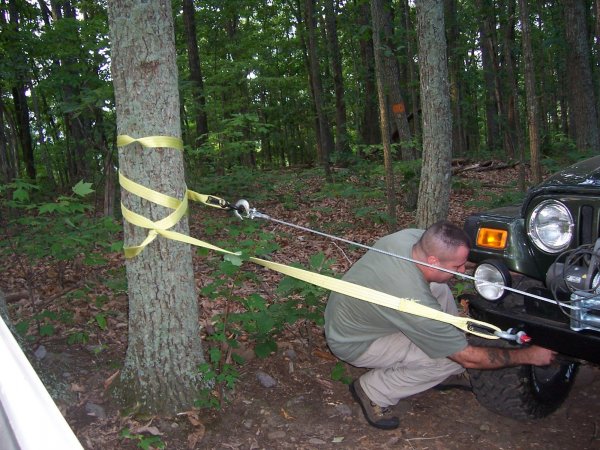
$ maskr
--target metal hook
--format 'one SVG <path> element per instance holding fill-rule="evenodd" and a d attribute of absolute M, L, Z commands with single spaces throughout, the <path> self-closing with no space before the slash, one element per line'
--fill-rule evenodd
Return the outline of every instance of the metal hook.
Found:
<path fill-rule="evenodd" d="M 499 331 L 501 332 L 496 331 L 494 334 L 499 337 L 506 340 L 510 340 L 514 341 L 519 344 L 523 344 L 527 343 L 531 341 L 531 337 L 529 336 L 523 331 L 516 332 L 512 327 L 506 331 Z"/>
<path fill-rule="evenodd" d="M 250 215 L 250 206 L 248 201 L 244 199 L 241 199 L 237 201 L 233 207 L 234 214 L 241 220 L 245 218 L 251 218 Z"/>

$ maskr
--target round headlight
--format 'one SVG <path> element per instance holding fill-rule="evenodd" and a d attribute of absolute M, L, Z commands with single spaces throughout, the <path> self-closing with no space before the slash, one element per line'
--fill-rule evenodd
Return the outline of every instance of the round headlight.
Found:
<path fill-rule="evenodd" d="M 528 234 L 534 243 L 539 249 L 548 253 L 558 253 L 563 251 L 570 245 L 573 235 L 574 222 L 570 212 L 563 203 L 553 200 L 545 200 L 535 207 L 528 221 Z"/>
<path fill-rule="evenodd" d="M 485 261 L 475 268 L 474 274 L 476 291 L 484 298 L 489 301 L 496 301 L 501 299 L 504 295 L 506 291 L 504 288 L 505 286 L 510 287 L 511 283 L 511 279 L 508 269 L 501 262 L 491 261 Z"/>

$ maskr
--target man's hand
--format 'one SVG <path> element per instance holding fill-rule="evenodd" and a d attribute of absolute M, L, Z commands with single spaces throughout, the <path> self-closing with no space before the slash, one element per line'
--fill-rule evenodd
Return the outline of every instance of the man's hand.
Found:
<path fill-rule="evenodd" d="M 554 362 L 557 353 L 548 349 L 533 345 L 523 349 L 520 351 L 530 353 L 527 355 L 529 363 L 528 364 L 539 366 L 543 366 L 548 365 Z"/>
<path fill-rule="evenodd" d="M 448 357 L 466 368 L 483 369 L 494 369 L 527 364 L 539 366 L 549 365 L 554 361 L 556 352 L 535 345 L 518 349 L 512 349 L 492 347 L 480 347 L 468 345 L 465 349 Z"/>

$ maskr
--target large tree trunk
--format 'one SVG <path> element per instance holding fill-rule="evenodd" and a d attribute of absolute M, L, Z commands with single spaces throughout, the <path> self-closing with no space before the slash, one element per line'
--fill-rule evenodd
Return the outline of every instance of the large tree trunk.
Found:
<path fill-rule="evenodd" d="M 564 4 L 566 37 L 568 46 L 567 55 L 567 67 L 569 68 L 568 85 L 570 112 L 573 116 L 574 129 L 572 134 L 579 149 L 592 151 L 597 154 L 600 150 L 600 136 L 592 76 L 590 56 L 590 50 L 588 42 L 588 28 L 586 24 L 586 7 L 583 0 L 565 0 Z"/>
<path fill-rule="evenodd" d="M 196 135 L 193 144 L 200 145 L 206 141 L 208 130 L 208 126 L 207 115 L 205 111 L 205 100 L 203 80 L 200 62 L 196 31 L 194 0 L 183 0 L 183 17 L 188 54 L 188 61 L 190 73 L 190 80 L 192 84 L 192 95 L 194 102 L 192 110 L 195 114 Z"/>
<path fill-rule="evenodd" d="M 199 386 L 198 364 L 204 361 L 199 333 L 198 308 L 195 292 L 191 250 L 189 245 L 158 237 L 137 256 L 126 261 L 129 296 L 129 328 L 128 345 L 119 392 L 126 403 L 137 403 L 142 411 L 172 414 L 192 406 Z M 181 137 L 177 68 L 171 5 L 169 0 L 138 1 L 134 0 L 111 0 L 108 7 L 112 55 L 112 73 L 115 90 L 118 134 L 135 137 L 162 136 Z M 171 148 L 142 148 L 137 143 L 119 149 L 119 167 L 125 176 L 148 188 L 182 200 L 186 191 L 182 151 Z M 173 211 L 141 199 L 122 189 L 122 203 L 129 209 L 154 221 L 164 218 Z M 124 222 L 124 246 L 138 245 L 146 237 L 146 231 Z M 187 214 L 171 229 L 189 235 Z"/>
<path fill-rule="evenodd" d="M 519 0 L 520 13 L 520 17 L 522 28 L 522 40 L 524 60 L 524 72 L 526 92 L 530 155 L 532 176 L 532 182 L 536 184 L 540 183 L 542 179 L 540 159 L 539 115 L 539 110 L 535 87 L 535 76 L 531 38 L 529 13 L 528 9 L 527 0 Z"/>
<path fill-rule="evenodd" d="M 305 4 L 305 18 L 308 37 L 308 56 L 310 68 L 314 104 L 317 116 L 319 133 L 318 136 L 321 150 L 320 155 L 320 162 L 324 169 L 325 177 L 328 182 L 332 182 L 330 163 L 330 156 L 333 152 L 334 146 L 329 120 L 326 113 L 324 105 L 320 66 L 317 52 L 316 31 L 316 23 L 314 11 L 314 0 L 304 0 Z"/>
<path fill-rule="evenodd" d="M 336 104 L 336 112 L 335 119 L 336 123 L 335 136 L 335 151 L 338 158 L 342 161 L 348 160 L 350 154 L 350 150 L 346 123 L 347 119 L 346 112 L 342 66 L 342 61 L 339 47 L 337 29 L 337 13 L 334 4 L 334 0 L 326 0 L 324 4 L 326 20 L 327 38 L 332 70 Z"/>
<path fill-rule="evenodd" d="M 392 30 L 390 14 L 385 5 L 383 0 L 371 0 L 371 13 L 373 25 L 373 42 L 376 62 L 379 52 L 382 63 L 379 67 L 380 73 L 377 74 L 377 79 L 383 79 L 383 86 L 387 108 L 391 111 L 391 115 L 398 133 L 402 160 L 414 160 L 416 156 L 408 123 L 405 103 L 400 88 L 400 73 L 397 60 L 391 44 L 392 38 Z M 381 99 L 380 101 L 380 115 L 381 113 Z"/>
<path fill-rule="evenodd" d="M 421 98 L 423 121 L 423 158 L 416 219 L 418 227 L 425 228 L 434 223 L 447 217 L 450 197 L 451 178 L 452 131 L 446 47 L 443 7 L 443 2 L 436 0 L 416 0 L 419 51 Z"/>

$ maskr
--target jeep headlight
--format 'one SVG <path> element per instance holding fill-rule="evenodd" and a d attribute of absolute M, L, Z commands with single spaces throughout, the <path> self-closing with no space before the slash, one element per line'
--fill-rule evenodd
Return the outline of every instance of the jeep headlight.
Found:
<path fill-rule="evenodd" d="M 529 219 L 527 228 L 528 234 L 534 243 L 539 249 L 548 253 L 558 253 L 563 251 L 570 245 L 573 235 L 574 222 L 570 212 L 564 204 L 555 200 L 545 200 L 535 207 Z"/>
<path fill-rule="evenodd" d="M 501 299 L 507 290 L 503 287 L 511 287 L 511 277 L 508 269 L 501 261 L 491 260 L 486 260 L 476 267 L 474 274 L 476 291 L 484 298 L 489 301 L 496 301 Z"/>

